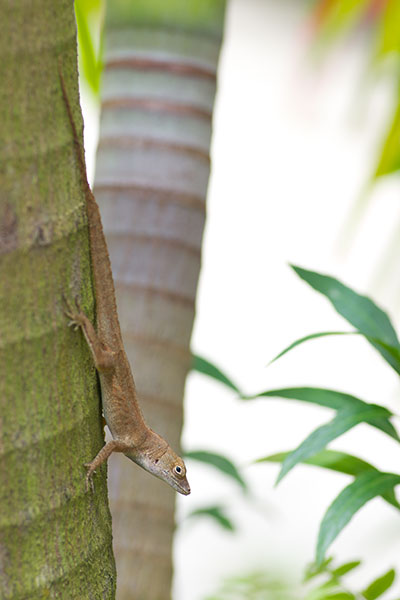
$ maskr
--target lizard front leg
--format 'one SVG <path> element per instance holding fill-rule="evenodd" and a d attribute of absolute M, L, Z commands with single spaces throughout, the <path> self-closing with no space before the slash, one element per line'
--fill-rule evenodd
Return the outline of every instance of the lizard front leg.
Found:
<path fill-rule="evenodd" d="M 111 440 L 105 444 L 93 460 L 93 461 L 84 465 L 87 469 L 85 484 L 85 489 L 87 493 L 90 484 L 92 491 L 94 491 L 93 474 L 98 467 L 104 462 L 106 462 L 109 456 L 114 452 L 125 452 L 131 448 L 127 443 L 121 442 L 117 440 Z"/>
<path fill-rule="evenodd" d="M 104 347 L 91 322 L 88 318 L 82 311 L 76 298 L 76 300 L 77 312 L 73 310 L 71 306 L 64 296 L 64 301 L 66 305 L 65 315 L 70 319 L 68 326 L 73 327 L 76 331 L 80 326 L 82 330 L 92 355 L 96 369 L 100 372 L 110 371 L 114 366 L 114 360 L 112 351 Z"/>

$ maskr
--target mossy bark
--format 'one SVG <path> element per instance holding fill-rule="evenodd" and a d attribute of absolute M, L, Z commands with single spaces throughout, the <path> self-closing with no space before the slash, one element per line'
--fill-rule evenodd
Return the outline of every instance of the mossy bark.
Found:
<path fill-rule="evenodd" d="M 182 405 L 185 380 L 191 363 L 190 340 L 195 312 L 195 299 L 201 260 L 201 247 L 205 216 L 205 200 L 210 168 L 209 150 L 218 58 L 221 43 L 224 13 L 224 0 L 111 0 L 107 8 L 101 122 L 94 191 L 101 210 L 113 268 L 122 333 L 137 385 L 140 400 L 147 422 L 179 452 L 182 422 Z M 172 570 L 172 546 L 176 492 L 135 467 L 125 458 L 117 455 L 110 458 L 110 504 L 113 516 L 114 540 L 118 576 L 117 599 L 122 600 L 165 600 L 170 597 Z"/>
<path fill-rule="evenodd" d="M 62 97 L 57 66 L 60 59 L 77 125 L 82 125 L 78 96 L 75 23 L 72 3 L 68 0 L 41 0 L 36 3 L 7 1 L 0 3 L 1 34 L 0 39 L 0 420 L 0 596 L 3 600 L 55 598 L 60 599 L 113 599 L 115 592 L 115 569 L 111 546 L 111 526 L 106 491 L 105 470 L 96 477 L 96 494 L 85 494 L 83 464 L 93 458 L 103 443 L 100 415 L 99 393 L 94 367 L 82 335 L 69 329 L 63 312 L 62 293 L 71 299 L 78 294 L 86 311 L 93 315 L 93 300 L 84 192 L 75 155 L 71 129 Z"/>

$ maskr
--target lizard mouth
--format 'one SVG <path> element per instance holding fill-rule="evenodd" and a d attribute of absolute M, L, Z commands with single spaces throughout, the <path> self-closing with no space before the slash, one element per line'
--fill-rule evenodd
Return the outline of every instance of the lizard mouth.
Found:
<path fill-rule="evenodd" d="M 178 492 L 186 496 L 190 494 L 191 492 L 191 490 L 189 484 L 186 479 L 186 481 L 180 482 L 177 484 Z"/>

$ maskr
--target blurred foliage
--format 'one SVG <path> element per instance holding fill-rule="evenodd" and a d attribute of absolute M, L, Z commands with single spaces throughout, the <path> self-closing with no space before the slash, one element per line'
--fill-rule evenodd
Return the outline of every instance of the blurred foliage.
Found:
<path fill-rule="evenodd" d="M 361 565 L 361 561 L 357 560 L 334 566 L 332 558 L 328 558 L 319 566 L 312 564 L 307 567 L 303 581 L 296 584 L 291 582 L 283 575 L 278 576 L 267 572 L 256 572 L 241 576 L 236 576 L 227 580 L 216 593 L 206 599 L 209 600 L 341 600 L 374 600 L 381 597 L 385 592 L 389 590 L 394 582 L 396 573 L 394 569 L 389 570 L 358 591 L 351 590 L 344 580 L 348 574 Z"/>
<path fill-rule="evenodd" d="M 374 177 L 380 177 L 400 170 L 400 3 L 396 0 L 318 0 L 313 7 L 311 18 L 314 41 L 317 47 L 327 47 L 342 36 L 363 28 L 372 30 L 373 41 L 371 55 L 371 67 L 378 69 L 384 66 L 396 82 L 398 91 L 397 107 L 390 123 L 375 170 Z M 102 66 L 103 24 L 105 8 L 105 0 L 76 0 L 75 9 L 78 32 L 79 59 L 80 75 L 95 95 L 99 94 Z M 217 13 L 224 2 L 220 0 L 215 4 Z M 140 14 L 130 12 L 140 21 Z M 181 0 L 177 0 L 178 7 Z"/>
<path fill-rule="evenodd" d="M 299 597 L 291 595 L 291 588 L 283 579 L 278 578 L 270 573 L 260 572 L 255 572 L 227 579 L 216 593 L 206 598 L 209 600 L 293 600 Z"/>
<path fill-rule="evenodd" d="M 248 487 L 246 482 L 243 478 L 238 469 L 230 459 L 222 455 L 203 450 L 198 450 L 196 451 L 189 451 L 184 453 L 185 459 L 196 460 L 212 466 L 231 478 L 239 484 L 244 492 L 248 491 Z"/>
<path fill-rule="evenodd" d="M 239 485 L 242 491 L 247 494 L 250 492 L 248 484 L 240 471 L 239 467 L 235 465 L 232 459 L 218 453 L 203 449 L 201 450 L 184 451 L 184 457 L 186 461 L 193 461 L 200 462 L 213 468 L 218 472 L 223 474 Z M 235 392 L 239 397 L 243 397 L 242 392 L 229 376 L 225 374 L 222 370 L 204 358 L 193 354 L 191 369 L 213 379 L 227 387 L 231 392 Z M 233 520 L 228 518 L 226 506 L 199 507 L 186 516 L 190 518 L 207 517 L 213 519 L 216 524 L 226 530 L 232 531 L 236 531 L 236 526 Z"/>
<path fill-rule="evenodd" d="M 192 369 L 214 379 L 227 386 L 227 387 L 241 395 L 242 393 L 236 384 L 224 373 L 220 369 L 204 358 L 196 355 L 194 355 L 192 361 Z"/>
<path fill-rule="evenodd" d="M 187 515 L 188 518 L 199 517 L 209 517 L 221 527 L 224 529 L 232 532 L 236 530 L 236 527 L 231 519 L 227 516 L 225 507 L 220 506 L 216 505 L 217 506 L 208 506 L 199 508 L 194 510 Z"/>
<path fill-rule="evenodd" d="M 400 3 L 396 0 L 319 0 L 313 5 L 311 21 L 316 47 L 327 47 L 345 34 L 351 33 L 359 29 L 370 29 L 373 37 L 371 56 L 371 67 L 378 69 L 383 66 L 396 82 L 398 91 L 397 106 L 386 135 L 376 167 L 374 177 L 380 177 L 400 170 Z M 80 74 L 95 95 L 99 94 L 102 65 L 103 25 L 105 6 L 105 0 L 76 0 L 75 9 L 78 32 L 79 60 Z M 222 0 L 218 0 L 215 4 L 218 15 L 223 5 Z M 138 14 L 130 9 L 130 14 L 140 21 L 140 10 Z M 196 6 L 193 14 L 198 18 L 197 11 L 203 6 L 200 1 L 197 9 Z M 177 8 L 179 8 L 181 0 L 177 0 Z M 169 6 L 168 13 L 172 10 Z"/>
<path fill-rule="evenodd" d="M 384 140 L 373 178 L 380 177 L 400 170 L 400 4 L 399 0 L 318 0 L 314 3 L 311 18 L 314 40 L 317 46 L 326 48 L 335 41 L 347 34 L 355 33 L 359 30 L 370 30 L 372 39 L 370 68 L 385 70 L 395 82 L 397 91 L 396 108 Z"/>
<path fill-rule="evenodd" d="M 75 0 L 75 11 L 78 34 L 78 46 L 79 68 L 80 77 L 84 79 L 89 87 L 96 96 L 99 96 L 101 74 L 102 70 L 102 45 L 103 41 L 102 30 L 104 16 L 105 4 L 104 0 Z"/>
<path fill-rule="evenodd" d="M 277 483 L 298 464 L 306 463 L 349 475 L 354 479 L 343 489 L 328 508 L 321 522 L 316 551 L 316 565 L 323 565 L 327 549 L 353 517 L 366 503 L 379 495 L 398 511 L 400 507 L 393 489 L 400 484 L 400 473 L 383 472 L 361 458 L 341 452 L 327 450 L 325 446 L 360 423 L 364 423 L 379 430 L 390 437 L 396 444 L 400 442 L 399 436 L 392 422 L 392 413 L 382 405 L 369 403 L 352 395 L 332 389 L 306 387 L 274 389 L 251 395 L 244 394 L 220 369 L 204 359 L 197 357 L 192 365 L 195 370 L 200 365 L 199 371 L 218 381 L 232 391 L 237 392 L 243 401 L 273 397 L 316 404 L 335 410 L 334 418 L 316 429 L 295 449 L 259 459 L 255 462 L 281 462 L 281 469 L 277 479 Z M 328 299 L 338 313 L 356 329 L 353 333 L 363 336 L 386 363 L 400 375 L 400 341 L 388 315 L 369 298 L 359 294 L 333 277 L 293 266 L 294 272 L 305 282 Z M 326 332 L 309 335 L 294 342 L 274 359 L 281 357 L 301 344 L 312 339 L 337 332 Z M 326 597 L 339 599 L 349 597 L 332 595 Z M 321 596 L 311 596 L 316 599 Z"/>
<path fill-rule="evenodd" d="M 184 452 L 185 461 L 196 461 L 202 463 L 211 467 L 221 474 L 223 474 L 238 485 L 244 493 L 248 493 L 249 489 L 248 485 L 241 473 L 239 469 L 232 460 L 220 454 L 206 450 L 193 450 Z M 187 514 L 187 519 L 200 518 L 205 517 L 211 519 L 219 526 L 223 529 L 231 532 L 236 531 L 236 526 L 234 522 L 227 514 L 227 508 L 224 506 L 216 505 L 214 506 L 206 506 L 200 507 Z M 195 361 L 195 364 L 202 364 Z M 229 388 L 229 383 L 225 383 Z"/>

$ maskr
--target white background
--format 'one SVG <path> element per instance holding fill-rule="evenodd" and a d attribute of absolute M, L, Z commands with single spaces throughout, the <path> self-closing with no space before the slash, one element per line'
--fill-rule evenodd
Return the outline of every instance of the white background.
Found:
<path fill-rule="evenodd" d="M 396 177 L 387 178 L 374 187 L 356 224 L 347 235 L 350 216 L 375 164 L 383 133 L 390 120 L 394 97 L 393 80 L 367 76 L 366 67 L 372 40 L 365 30 L 335 46 L 318 65 L 311 54 L 306 4 L 287 0 L 231 0 L 227 14 L 224 44 L 221 57 L 212 149 L 213 166 L 209 189 L 207 222 L 192 350 L 219 364 L 247 392 L 298 385 L 321 386 L 345 391 L 399 412 L 399 378 L 366 342 L 354 336 L 311 341 L 267 368 L 266 363 L 292 341 L 311 332 L 350 329 L 323 297 L 304 284 L 288 267 L 288 262 L 337 277 L 355 289 L 370 295 L 387 311 L 399 329 L 400 270 L 396 268 L 399 246 L 393 241 L 400 224 L 399 185 Z M 252 488 L 252 499 L 247 499 L 233 482 L 196 462 L 188 464 L 192 496 L 178 499 L 178 530 L 175 546 L 175 600 L 201 600 L 216 589 L 224 577 L 260 569 L 282 571 L 292 580 L 299 579 L 305 564 L 313 559 L 319 523 L 332 498 L 350 481 L 348 477 L 308 467 L 296 467 L 277 488 L 273 487 L 279 467 L 272 465 L 249 465 L 256 458 L 297 446 L 315 427 L 331 419 L 331 411 L 290 401 L 269 399 L 242 403 L 221 386 L 193 373 L 187 382 L 184 445 L 186 449 L 207 449 L 228 455 L 240 465 Z M 354 585 L 362 585 L 392 566 L 400 566 L 400 518 L 397 512 L 379 499 L 370 502 L 353 520 L 330 550 L 341 561 L 363 558 L 366 564 L 353 575 Z M 399 471 L 400 453 L 396 443 L 372 428 L 361 425 L 339 439 L 330 447 L 354 453 L 387 471 Z M 184 516 L 199 506 L 223 504 L 239 530 L 234 534 L 223 532 L 211 520 L 186 520 Z M 85 118 L 89 171 L 93 171 L 95 112 Z"/>

